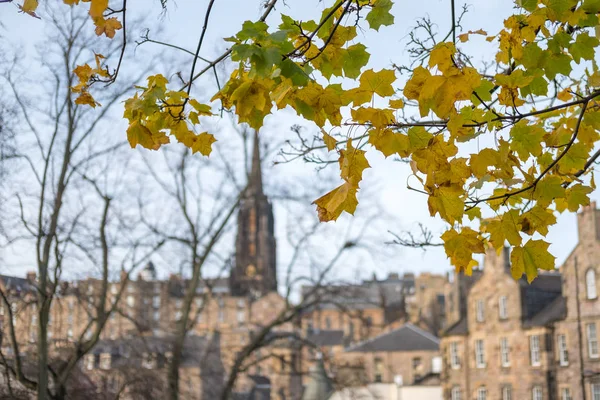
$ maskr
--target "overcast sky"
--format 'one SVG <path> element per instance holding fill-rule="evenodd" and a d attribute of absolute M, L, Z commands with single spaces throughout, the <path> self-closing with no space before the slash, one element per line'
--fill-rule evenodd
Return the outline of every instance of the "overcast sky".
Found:
<path fill-rule="evenodd" d="M 390 239 L 387 230 L 395 232 L 413 229 L 421 222 L 438 234 L 444 231 L 444 225 L 440 220 L 429 216 L 426 197 L 406 188 L 410 170 L 407 165 L 384 158 L 372 150 L 366 154 L 373 168 L 365 171 L 362 184 L 369 197 L 368 204 L 380 203 L 386 213 L 394 217 L 380 224 L 381 239 L 374 252 L 386 253 L 384 242 Z M 366 46 L 371 54 L 369 69 L 391 68 L 392 63 L 405 64 L 409 61 L 405 49 L 408 34 L 415 25 L 416 18 L 428 15 L 437 24 L 440 32 L 446 32 L 450 22 L 450 6 L 448 0 L 423 0 L 416 2 L 397 1 L 392 11 L 396 18 L 394 27 L 382 27 L 378 33 L 370 30 L 359 32 L 359 38 Z M 159 39 L 190 49 L 194 48 L 201 30 L 207 0 L 168 0 L 166 13 L 161 15 L 159 1 L 129 0 L 128 5 L 130 19 L 137 15 L 148 15 L 148 22 L 161 24 L 164 30 Z M 441 247 L 425 251 L 404 248 L 391 257 L 377 257 L 362 259 L 346 270 L 353 274 L 359 269 L 363 277 L 370 277 L 375 270 L 381 279 L 389 272 L 430 272 L 444 273 L 451 268 Z M 261 0 L 216 0 L 204 47 L 200 55 L 211 60 L 227 47 L 221 38 L 234 35 L 245 20 L 256 20 L 263 12 Z M 13 44 L 21 46 L 24 52 L 31 52 L 36 41 L 43 39 L 44 21 L 18 14 L 14 4 L 0 4 L 0 21 L 4 26 L 2 36 Z M 496 33 L 502 25 L 503 19 L 512 12 L 512 2 L 504 0 L 471 1 L 463 23 L 463 30 L 485 29 L 490 34 Z M 577 240 L 575 217 L 572 213 L 559 216 L 558 224 L 551 229 L 547 238 L 551 243 L 551 251 L 561 263 L 575 245 Z M 279 24 L 279 13 L 291 15 L 296 19 L 318 19 L 322 10 L 333 1 L 301 0 L 282 0 L 267 22 L 272 25 Z M 289 127 L 297 122 L 309 129 L 317 129 L 313 125 L 296 117 L 288 110 L 268 117 L 261 133 L 270 138 L 292 138 Z M 467 48 L 475 63 L 491 60 L 494 54 L 485 40 L 470 42 Z M 314 165 L 295 164 L 276 167 L 272 174 L 281 182 L 291 167 L 297 173 L 310 176 L 315 174 Z M 276 206 L 276 221 L 283 221 L 283 210 Z M 279 249 L 280 258 L 285 259 L 288 250 L 282 244 Z M 359 205 L 358 217 L 367 215 L 370 211 Z M 352 217 L 344 213 L 339 224 L 348 223 Z M 162 48 L 155 53 L 158 58 L 169 53 Z M 283 235 L 283 227 L 277 223 L 278 235 Z M 161 73 L 159 61 L 155 73 Z M 263 178 L 268 182 L 272 177 L 268 175 Z M 397 84 L 400 90 L 404 78 Z M 465 2 L 457 1 L 457 8 Z M 597 200 L 598 194 L 594 193 L 592 197 Z"/>

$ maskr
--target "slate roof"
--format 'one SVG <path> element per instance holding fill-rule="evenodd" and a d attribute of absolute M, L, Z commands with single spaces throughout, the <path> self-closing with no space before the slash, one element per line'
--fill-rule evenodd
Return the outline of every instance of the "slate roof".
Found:
<path fill-rule="evenodd" d="M 3 284 L 6 290 L 14 290 L 18 292 L 26 292 L 35 291 L 35 287 L 25 278 L 13 277 L 15 276 L 0 275 L 0 280 Z"/>
<path fill-rule="evenodd" d="M 385 306 L 386 308 L 401 304 L 404 296 L 409 293 L 413 293 L 415 283 L 414 276 L 406 275 L 402 277 L 396 275 L 388 277 L 384 280 L 366 280 L 359 284 L 353 284 L 325 285 L 319 294 L 323 300 L 319 302 L 318 309 L 337 309 L 346 307 L 350 309 L 357 310 Z M 303 298 L 304 298 L 314 291 L 314 286 L 302 286 L 301 291 Z"/>
<path fill-rule="evenodd" d="M 435 336 L 409 323 L 401 327 L 352 346 L 345 349 L 345 352 L 389 352 L 412 351 L 420 350 L 425 351 L 439 351 L 439 339 Z"/>
<path fill-rule="evenodd" d="M 331 346 L 342 345 L 344 340 L 344 330 L 316 330 L 307 336 L 306 340 L 312 343 L 317 346 Z"/>
<path fill-rule="evenodd" d="M 561 297 L 562 288 L 561 275 L 558 273 L 547 273 L 543 274 L 539 274 L 537 278 L 533 280 L 529 285 L 523 277 L 519 282 L 521 288 L 522 316 L 524 324 L 532 321 L 536 316 L 539 313 L 558 297 Z"/>
<path fill-rule="evenodd" d="M 562 296 L 558 296 L 550 303 L 546 305 L 546 307 L 529 319 L 523 322 L 525 328 L 546 326 L 556 321 L 564 319 L 566 316 L 567 309 L 566 308 L 566 299 Z"/>
<path fill-rule="evenodd" d="M 466 317 L 462 317 L 461 319 L 451 326 L 445 330 L 444 335 L 445 336 L 463 336 L 468 334 L 468 328 L 467 319 Z"/>

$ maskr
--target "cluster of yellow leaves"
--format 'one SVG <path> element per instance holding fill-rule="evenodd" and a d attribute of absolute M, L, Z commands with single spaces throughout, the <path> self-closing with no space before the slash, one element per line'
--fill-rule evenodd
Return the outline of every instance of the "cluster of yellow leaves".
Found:
<path fill-rule="evenodd" d="M 323 11 L 320 21 L 297 21 L 286 15 L 275 32 L 264 22 L 245 22 L 235 37 L 225 39 L 231 43 L 231 59 L 238 64 L 223 88 L 211 98 L 237 114 L 239 120 L 258 130 L 275 109 L 289 108 L 320 127 L 326 149 L 332 153 L 345 144 L 338 157 L 342 184 L 315 201 L 321 221 L 335 220 L 345 211 L 352 214 L 358 205 L 357 194 L 364 170 L 369 167 L 365 148 L 369 145 L 386 157 L 394 155 L 410 160 L 412 171 L 427 195 L 430 215 L 439 215 L 450 227 L 442 236 L 448 257 L 458 270 L 469 272 L 477 264 L 472 256 L 484 253 L 487 245 L 499 251 L 508 242 L 512 248 L 512 274 L 517 279 L 525 275 L 532 281 L 540 269 L 554 269 L 554 258 L 548 251 L 548 243 L 540 239 L 556 221 L 556 212 L 574 211 L 589 203 L 589 195 L 596 185 L 586 172 L 593 148 L 600 139 L 599 71 L 594 56 L 600 44 L 592 32 L 599 24 L 600 4 L 597 0 L 517 0 L 518 12 L 505 20 L 503 30 L 485 39 L 497 45 L 497 75 L 481 75 L 456 46 L 487 33 L 480 29 L 460 34 L 458 43 L 440 42 L 430 52 L 428 62 L 415 68 L 400 93 L 396 91 L 397 79 L 394 69 L 365 70 L 370 57 L 363 43 L 357 43 L 357 26 L 344 10 L 359 13 L 374 31 L 393 23 L 392 0 L 360 0 L 352 3 L 338 2 Z M 214 137 L 206 132 L 196 136 L 188 126 L 198 124 L 198 116 L 210 114 L 210 107 L 189 99 L 185 92 L 167 90 L 164 76 L 149 77 L 148 85 L 126 102 L 125 116 L 129 121 L 128 138 L 131 144 L 156 149 L 169 141 L 169 134 L 194 151 L 209 154 Z M 121 24 L 103 17 L 108 7 L 108 0 L 91 0 L 90 14 L 96 24 L 96 33 L 112 37 Z M 364 136 L 339 142 L 326 131 L 344 125 L 342 114 L 349 108 L 351 125 L 365 127 Z M 89 68 L 78 72 L 81 82 L 78 87 L 86 104 L 96 104 L 86 91 L 88 81 L 95 72 Z M 471 154 L 473 141 L 485 135 L 494 143 Z M 350 89 L 329 81 L 332 77 L 352 78 L 357 84 Z M 415 103 L 422 121 L 399 118 Z M 573 78 L 573 62 L 585 69 L 584 78 Z M 493 218 L 482 219 L 482 210 L 494 214 Z M 549 99 L 555 107 L 544 110 Z M 79 0 L 64 0 L 71 5 Z M 187 114 L 187 104 L 194 109 Z"/>
<path fill-rule="evenodd" d="M 168 134 L 172 136 L 180 143 L 191 149 L 193 153 L 198 152 L 208 157 L 212 150 L 212 145 L 216 140 L 213 135 L 206 132 L 197 134 L 189 127 L 200 123 L 199 116 L 212 116 L 211 107 L 189 98 L 186 92 L 167 90 L 168 79 L 161 75 L 148 76 L 147 87 L 137 87 L 141 91 L 125 102 L 125 108 L 124 117 L 130 122 L 127 131 L 127 137 L 131 147 L 135 148 L 138 144 L 147 149 L 158 150 L 162 145 L 170 142 Z M 185 108 L 188 104 L 194 109 L 186 113 Z"/>
<path fill-rule="evenodd" d="M 74 73 L 79 80 L 78 84 L 71 87 L 72 93 L 79 93 L 79 95 L 75 101 L 76 104 L 84 105 L 88 105 L 95 108 L 99 104 L 91 95 L 88 90 L 95 78 L 102 77 L 106 78 L 110 76 L 108 69 L 102 67 L 102 61 L 105 57 L 100 54 L 95 54 L 96 67 L 92 68 L 89 64 L 80 65 L 75 68 Z"/>

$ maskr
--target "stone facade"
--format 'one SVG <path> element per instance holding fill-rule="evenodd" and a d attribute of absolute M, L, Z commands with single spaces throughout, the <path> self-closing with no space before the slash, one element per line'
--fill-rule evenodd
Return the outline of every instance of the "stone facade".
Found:
<path fill-rule="evenodd" d="M 510 264 L 508 251 L 501 251 L 499 255 L 492 249 L 486 253 L 484 269 L 470 282 L 456 280 L 447 286 L 447 296 L 451 293 L 459 300 L 457 310 L 448 313 L 450 321 L 454 321 L 445 332 L 441 345 L 444 363 L 442 378 L 445 400 L 511 400 L 518 399 L 551 400 L 600 400 L 600 357 L 597 350 L 598 332 L 600 325 L 600 303 L 597 298 L 599 268 L 596 260 L 600 255 L 600 232 L 597 228 L 600 215 L 593 204 L 578 214 L 579 243 L 558 272 L 542 273 L 529 285 L 522 279 L 516 282 L 510 275 Z"/>

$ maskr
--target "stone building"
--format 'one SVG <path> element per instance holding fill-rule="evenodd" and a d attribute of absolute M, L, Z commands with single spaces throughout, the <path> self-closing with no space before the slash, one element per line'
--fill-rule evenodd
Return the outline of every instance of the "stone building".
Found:
<path fill-rule="evenodd" d="M 599 268 L 595 260 L 600 255 L 598 223 L 600 214 L 593 203 L 578 215 L 579 243 L 558 272 L 542 273 L 529 285 L 524 278 L 516 281 L 510 275 L 509 253 L 505 250 L 498 254 L 493 250 L 487 251 L 483 270 L 474 279 L 461 281 L 457 278 L 448 293 L 454 293 L 458 302 L 458 311 L 451 314 L 460 317 L 445 330 L 442 340 L 444 397 L 449 400 L 508 400 L 521 399 L 544 400 L 600 400 L 600 361 L 597 330 L 600 325 L 600 304 L 597 298 Z"/>

